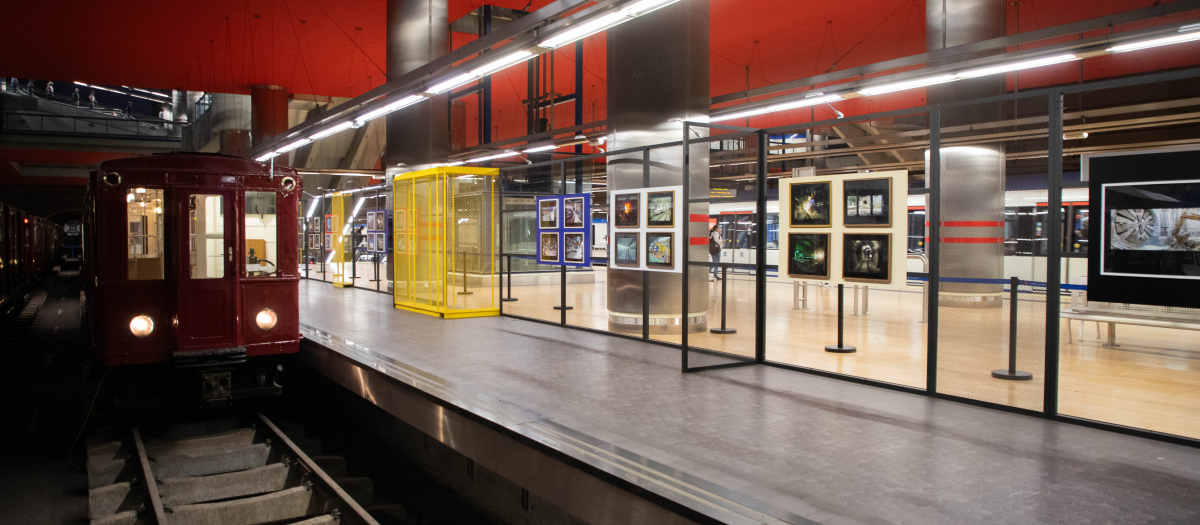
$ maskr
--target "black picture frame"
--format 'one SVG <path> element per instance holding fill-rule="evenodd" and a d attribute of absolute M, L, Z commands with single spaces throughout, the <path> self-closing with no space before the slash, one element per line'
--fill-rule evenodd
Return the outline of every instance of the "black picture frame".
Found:
<path fill-rule="evenodd" d="M 646 268 L 674 268 L 675 256 L 676 249 L 674 241 L 674 232 L 646 232 Z M 665 247 L 665 258 L 663 258 L 661 250 Z"/>
<path fill-rule="evenodd" d="M 843 181 L 843 224 L 848 228 L 865 227 L 892 227 L 892 178 L 874 178 L 872 179 L 855 179 Z"/>
<path fill-rule="evenodd" d="M 614 210 L 612 211 L 613 225 L 616 228 L 638 228 L 640 224 L 640 194 L 636 193 L 627 193 L 614 195 Z"/>
<path fill-rule="evenodd" d="M 891 284 L 891 273 L 893 261 L 891 257 L 892 237 L 891 233 L 844 233 L 843 237 L 842 252 L 842 279 L 848 282 L 853 282 Z"/>
<path fill-rule="evenodd" d="M 789 277 L 802 279 L 823 280 L 829 279 L 830 273 L 829 261 L 830 257 L 830 233 L 789 232 L 788 237 L 786 270 Z"/>
<path fill-rule="evenodd" d="M 614 251 L 613 263 L 615 267 L 630 268 L 636 268 L 640 267 L 640 232 L 615 232 L 613 241 Z"/>
<path fill-rule="evenodd" d="M 825 180 L 822 181 L 790 183 L 789 188 L 788 219 L 790 226 L 795 228 L 818 227 L 832 227 L 831 181 Z"/>

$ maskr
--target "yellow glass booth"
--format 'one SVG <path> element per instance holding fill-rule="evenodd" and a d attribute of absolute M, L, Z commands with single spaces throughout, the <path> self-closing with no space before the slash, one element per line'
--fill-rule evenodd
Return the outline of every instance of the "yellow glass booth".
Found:
<path fill-rule="evenodd" d="M 499 290 L 497 258 L 496 187 L 499 170 L 490 168 L 442 167 L 396 175 L 393 180 L 393 225 L 394 295 L 396 308 L 447 318 L 477 317 L 499 315 Z"/>

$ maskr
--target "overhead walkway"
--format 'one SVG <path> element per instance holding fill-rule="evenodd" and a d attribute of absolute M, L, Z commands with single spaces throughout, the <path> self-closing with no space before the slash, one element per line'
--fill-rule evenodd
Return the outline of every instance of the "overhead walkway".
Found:
<path fill-rule="evenodd" d="M 131 141 L 138 141 L 153 149 L 168 150 L 178 149 L 181 139 L 181 127 L 160 119 L 135 115 L 131 118 L 118 109 L 100 105 L 90 110 L 85 99 L 80 106 L 75 106 L 69 98 L 57 93 L 53 100 L 16 92 L 5 91 L 0 93 L 0 131 L 6 142 L 57 143 L 65 140 L 75 144 L 107 143 L 112 144 L 127 144 Z"/>
<path fill-rule="evenodd" d="M 769 367 L 744 367 L 681 375 L 678 351 L 637 341 L 501 317 L 447 321 L 393 309 L 391 296 L 357 288 L 337 289 L 323 282 L 301 281 L 301 320 L 306 339 L 301 359 L 385 411 L 569 511 L 591 511 L 598 522 L 652 523 L 623 515 L 621 494 L 651 503 L 686 522 L 763 523 L 1011 523 L 1192 522 L 1200 518 L 1200 452 L 1192 448 Z M 612 490 L 583 497 L 570 489 L 582 479 L 600 480 Z M 590 508 L 586 502 L 609 498 L 605 509 Z M 438 406 L 433 413 L 416 409 L 423 402 Z"/>

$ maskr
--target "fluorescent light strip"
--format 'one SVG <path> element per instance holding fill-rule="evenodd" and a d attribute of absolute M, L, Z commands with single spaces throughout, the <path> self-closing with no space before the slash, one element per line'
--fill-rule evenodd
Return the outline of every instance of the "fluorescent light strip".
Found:
<path fill-rule="evenodd" d="M 602 16 L 590 21 L 584 22 L 559 34 L 538 43 L 538 46 L 553 49 L 570 43 L 615 26 L 632 18 L 631 16 L 622 11 L 618 11 Z"/>
<path fill-rule="evenodd" d="M 507 151 L 501 153 L 485 156 L 475 158 L 464 161 L 464 163 L 473 163 L 482 162 L 495 159 L 500 158 L 511 156 L 520 154 L 516 151 Z"/>
<path fill-rule="evenodd" d="M 532 58 L 534 54 L 528 51 L 518 51 L 498 60 L 480 67 L 471 71 L 470 74 L 479 77 L 483 77 L 489 74 L 500 70 Z"/>
<path fill-rule="evenodd" d="M 552 144 L 547 145 L 539 146 L 523 150 L 524 153 L 533 153 L 553 150 L 559 147 L 559 146 Z"/>
<path fill-rule="evenodd" d="M 320 202 L 320 198 L 314 198 L 306 215 L 306 218 L 311 218 Z"/>
<path fill-rule="evenodd" d="M 1106 49 L 1105 51 L 1111 53 L 1120 53 L 1145 49 L 1193 41 L 1200 40 L 1200 31 L 1192 31 L 1169 37 L 1114 46 Z"/>
<path fill-rule="evenodd" d="M 384 115 L 414 104 L 425 99 L 422 95 L 410 95 L 365 114 L 355 119 L 357 122 L 364 123 Z"/>
<path fill-rule="evenodd" d="M 921 87 L 945 83 L 959 80 L 959 76 L 947 74 L 907 81 L 881 85 L 862 89 L 857 92 L 861 95 L 868 96 L 887 93 Z"/>
<path fill-rule="evenodd" d="M 354 216 L 356 216 L 361 209 L 365 201 L 365 197 L 360 197 L 351 215 L 351 218 L 347 222 L 352 221 Z"/>
<path fill-rule="evenodd" d="M 666 6 L 677 2 L 679 0 L 643 0 L 623 9 L 623 11 L 630 13 L 633 16 L 640 16 Z"/>
<path fill-rule="evenodd" d="M 425 92 L 436 95 L 455 88 L 475 80 L 478 77 L 474 74 L 469 72 L 457 76 L 443 82 L 434 85 Z"/>
<path fill-rule="evenodd" d="M 258 162 L 264 162 L 273 158 L 279 155 L 279 153 L 273 152 L 269 152 L 255 159 Z"/>
<path fill-rule="evenodd" d="M 968 71 L 956 74 L 956 76 L 963 79 L 972 78 L 1015 71 L 1078 60 L 1081 58 L 1073 54 L 1059 55 L 983 68 Z"/>
<path fill-rule="evenodd" d="M 307 138 L 302 138 L 284 146 L 274 151 L 277 154 L 281 154 L 286 153 L 299 148 L 313 141 Z"/>
<path fill-rule="evenodd" d="M 814 98 L 808 98 L 740 112 L 723 115 L 718 115 L 710 118 L 710 122 L 716 122 L 754 116 L 769 113 L 812 106 L 840 100 L 844 97 L 837 95 L 828 95 Z"/>
<path fill-rule="evenodd" d="M 318 140 L 335 134 L 349 128 L 353 127 L 353 121 L 346 121 L 328 129 L 321 131 L 310 136 L 310 140 Z"/>

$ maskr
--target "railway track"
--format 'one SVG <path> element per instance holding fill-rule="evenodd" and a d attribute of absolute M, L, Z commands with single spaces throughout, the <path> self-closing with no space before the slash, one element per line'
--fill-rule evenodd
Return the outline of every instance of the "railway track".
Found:
<path fill-rule="evenodd" d="M 161 432 L 165 439 L 147 440 L 138 427 L 131 427 L 120 439 L 103 440 L 88 447 L 89 520 L 95 525 L 155 524 L 160 525 L 327 524 L 382 525 L 406 522 L 403 508 L 398 505 L 375 505 L 371 479 L 348 477 L 345 460 L 339 456 L 322 456 L 320 440 L 304 437 L 302 427 L 282 429 L 260 412 L 249 426 L 212 433 L 192 428 L 177 428 Z"/>

